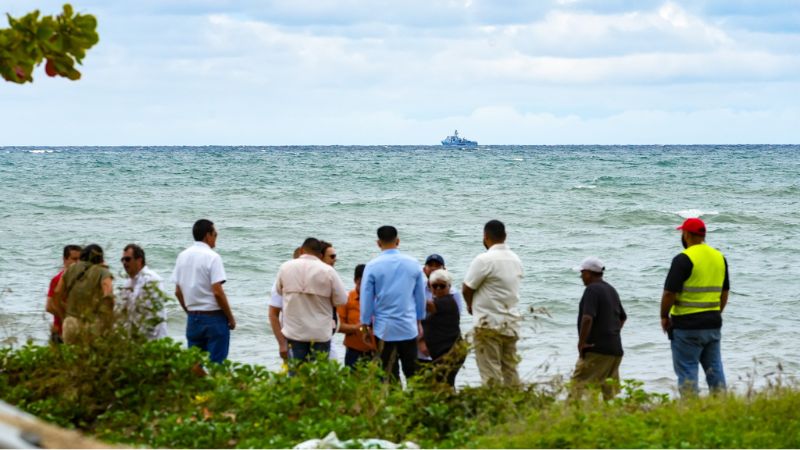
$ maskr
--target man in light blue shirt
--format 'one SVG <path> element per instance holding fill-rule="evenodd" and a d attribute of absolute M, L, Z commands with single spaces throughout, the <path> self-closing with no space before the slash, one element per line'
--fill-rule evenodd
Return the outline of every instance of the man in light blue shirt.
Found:
<path fill-rule="evenodd" d="M 425 318 L 425 278 L 416 260 L 398 252 L 399 241 L 397 229 L 392 226 L 382 226 L 377 231 L 378 239 L 377 243 L 382 253 L 367 264 L 362 279 L 360 317 L 364 334 L 369 335 L 367 328 L 372 327 L 377 341 L 383 369 L 399 380 L 399 364 L 402 364 L 402 370 L 407 380 L 417 372 L 417 339 L 420 333 L 420 321 Z"/>

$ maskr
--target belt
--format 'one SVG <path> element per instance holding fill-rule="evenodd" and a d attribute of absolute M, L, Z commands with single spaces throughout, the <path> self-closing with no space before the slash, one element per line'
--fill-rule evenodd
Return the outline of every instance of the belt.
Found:
<path fill-rule="evenodd" d="M 212 311 L 188 311 L 186 312 L 190 315 L 207 315 L 209 316 L 224 315 L 223 311 L 221 310 L 214 310 Z"/>

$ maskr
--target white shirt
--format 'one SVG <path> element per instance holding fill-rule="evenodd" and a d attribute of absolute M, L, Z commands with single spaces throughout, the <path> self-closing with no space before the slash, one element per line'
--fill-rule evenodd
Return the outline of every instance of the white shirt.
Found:
<path fill-rule="evenodd" d="M 309 255 L 301 255 L 300 257 L 284 263 L 279 270 L 277 282 L 277 292 L 284 299 L 282 333 L 286 338 L 303 342 L 326 342 L 331 340 L 331 323 L 335 305 L 344 305 L 347 300 L 347 291 L 334 268 L 322 262 L 319 258 Z"/>
<path fill-rule="evenodd" d="M 475 291 L 473 299 L 472 307 L 476 328 L 489 328 L 509 336 L 518 336 L 521 316 L 517 309 L 519 301 L 519 287 L 523 276 L 522 263 L 518 256 L 504 244 L 495 244 L 486 252 L 477 256 L 471 263 L 464 280 L 464 284 Z"/>
<path fill-rule="evenodd" d="M 167 314 L 163 300 L 166 296 L 162 279 L 159 275 L 145 265 L 136 276 L 126 280 L 121 293 L 122 306 L 127 313 L 127 319 L 131 325 L 135 325 L 144 329 L 148 339 L 159 339 L 167 336 Z M 161 319 L 157 325 L 153 326 L 151 319 Z M 157 299 L 156 305 L 152 302 Z M 151 323 L 143 323 L 146 321 Z"/>
<path fill-rule="evenodd" d="M 226 280 L 226 276 L 220 255 L 215 252 L 205 242 L 195 242 L 192 246 L 180 253 L 177 259 L 174 271 L 172 275 L 172 280 L 182 291 L 186 308 L 190 311 L 215 311 L 220 309 L 212 290 L 212 285 Z"/>
<path fill-rule="evenodd" d="M 282 296 L 277 292 L 277 277 L 273 284 L 270 293 L 270 297 L 268 302 L 269 306 L 278 308 L 282 310 L 284 301 Z M 336 350 L 336 347 L 332 341 L 331 344 L 329 354 L 329 360 L 338 360 L 338 354 Z M 331 329 L 337 328 L 337 323 L 333 320 L 331 320 Z M 282 328 L 283 326 L 283 312 L 279 316 L 279 320 Z"/>

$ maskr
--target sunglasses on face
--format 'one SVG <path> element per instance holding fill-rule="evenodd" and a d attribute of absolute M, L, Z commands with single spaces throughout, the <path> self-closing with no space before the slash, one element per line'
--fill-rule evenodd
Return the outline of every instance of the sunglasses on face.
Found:
<path fill-rule="evenodd" d="M 120 261 L 123 263 L 127 263 L 131 261 L 133 258 L 134 257 L 126 256 L 124 257 L 122 257 Z"/>
<path fill-rule="evenodd" d="M 441 284 L 437 283 L 431 285 L 432 289 L 443 289 L 447 288 L 447 285 L 445 284 Z"/>
<path fill-rule="evenodd" d="M 331 259 L 335 259 L 337 258 L 337 254 L 331 254 L 327 256 Z"/>

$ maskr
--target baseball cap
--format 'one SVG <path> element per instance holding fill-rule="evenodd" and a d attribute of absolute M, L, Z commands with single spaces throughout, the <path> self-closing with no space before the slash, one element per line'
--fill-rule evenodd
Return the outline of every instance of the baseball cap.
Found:
<path fill-rule="evenodd" d="M 603 273 L 605 268 L 605 264 L 597 257 L 591 256 L 584 259 L 575 269 L 577 271 L 581 271 L 586 270 L 598 273 Z"/>
<path fill-rule="evenodd" d="M 697 218 L 689 218 L 684 221 L 682 225 L 676 228 L 678 230 L 684 230 L 697 235 L 702 236 L 706 236 L 706 228 L 704 223 L 701 219 Z"/>
<path fill-rule="evenodd" d="M 431 263 L 437 263 L 443 266 L 445 265 L 445 263 L 444 259 L 441 255 L 437 254 L 432 254 L 427 257 L 425 261 L 425 265 L 427 265 Z"/>

